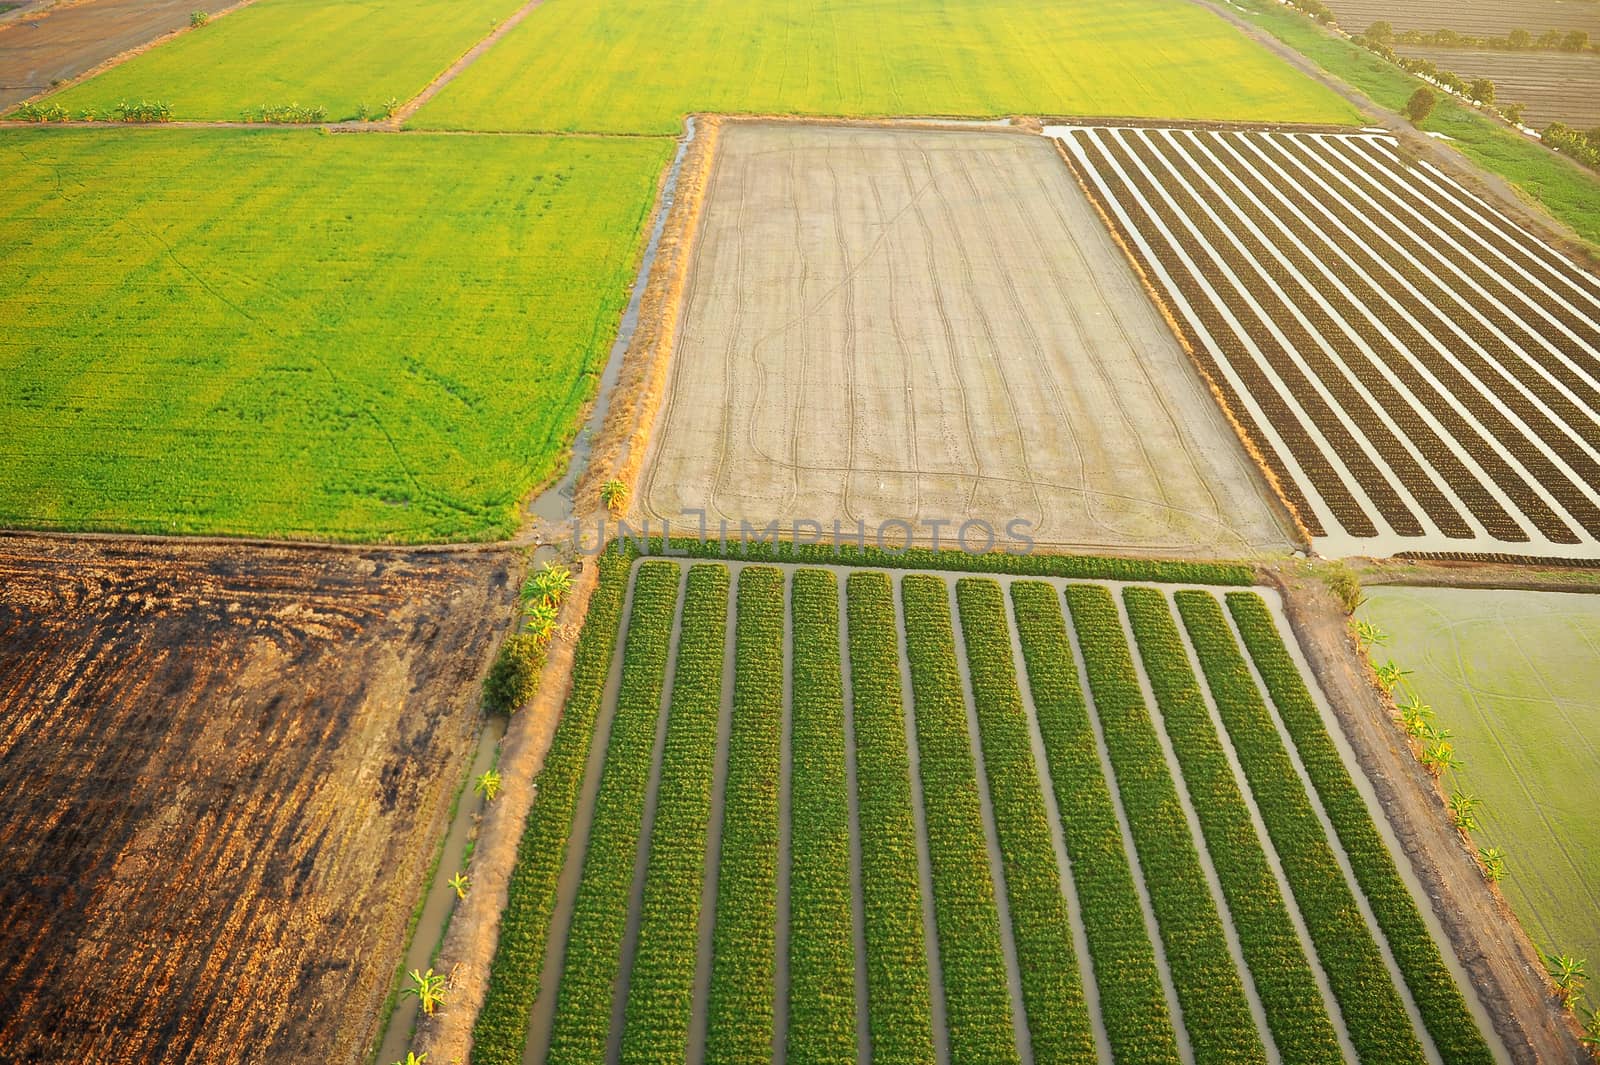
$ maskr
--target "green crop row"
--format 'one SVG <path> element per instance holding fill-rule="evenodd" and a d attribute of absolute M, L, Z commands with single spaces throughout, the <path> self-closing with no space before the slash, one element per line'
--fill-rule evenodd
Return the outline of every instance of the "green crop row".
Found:
<path fill-rule="evenodd" d="M 880 573 L 855 573 L 847 581 L 848 619 L 867 957 L 868 1000 L 873 1060 L 884 1065 L 931 1065 L 935 1058 L 931 1022 L 931 999 L 915 823 L 892 591 L 888 577 Z"/>
<path fill-rule="evenodd" d="M 646 561 L 638 570 L 623 657 L 622 678 L 571 924 L 547 1063 L 602 1062 L 606 1053 L 615 987 L 621 964 L 621 952 L 654 745 L 680 577 L 677 564 Z"/>
<path fill-rule="evenodd" d="M 780 748 L 783 713 L 784 574 L 779 570 L 753 567 L 741 570 L 738 585 L 734 695 L 719 868 L 706 1053 L 710 1065 L 727 1065 L 771 1058 L 774 1028 Z"/>
<path fill-rule="evenodd" d="M 1206 592 L 1186 591 L 1174 596 L 1227 730 L 1342 1013 L 1351 1040 L 1362 1060 L 1417 1063 L 1424 1060 L 1422 1049 L 1378 949 L 1233 636 L 1216 598 Z"/>
<path fill-rule="evenodd" d="M 1334 828 L 1442 1058 L 1448 1063 L 1491 1062 L 1494 1058 L 1443 958 L 1374 823 L 1366 803 L 1357 790 L 1294 661 L 1290 657 L 1263 599 L 1253 594 L 1229 594 L 1228 605 Z"/>
<path fill-rule="evenodd" d="M 1147 708 L 1115 602 L 1107 588 L 1093 585 L 1074 585 L 1067 588 L 1067 600 L 1086 663 L 1089 684 L 1167 956 L 1168 964 L 1197 1062 L 1265 1062 L 1266 1056 L 1235 966 L 1164 753 Z"/>
<path fill-rule="evenodd" d="M 1038 1062 L 1096 1062 L 1097 1052 L 1077 966 L 1071 924 L 1031 743 L 1031 732 L 1018 685 L 1003 594 L 993 579 L 965 578 L 956 583 L 959 613 L 979 727 L 984 764 L 1004 866 L 1005 883 L 1034 1059 Z"/>
<path fill-rule="evenodd" d="M 1019 1061 L 1012 1024 L 1010 992 L 1002 947 L 994 881 L 991 877 L 976 774 L 967 727 L 965 701 L 957 662 L 947 584 L 939 576 L 905 575 L 901 585 L 933 883 L 936 921 L 949 1030 L 951 1062 L 987 1065 Z"/>
<path fill-rule="evenodd" d="M 703 885 L 720 712 L 730 574 L 724 565 L 698 564 L 689 569 L 657 795 L 641 906 L 639 930 L 626 1003 L 621 1049 L 624 1063 L 683 1061 L 692 1011 Z"/>
<path fill-rule="evenodd" d="M 1011 594 L 1038 725 L 1042 737 L 1100 997 L 1101 1018 L 1116 1061 L 1123 1063 L 1175 1065 L 1180 1059 L 1172 1022 L 1108 786 L 1102 769 L 1058 595 L 1052 585 L 1021 580 L 1012 584 Z"/>
<path fill-rule="evenodd" d="M 829 571 L 797 570 L 792 581 L 793 651 L 790 916 L 788 961 L 790 982 L 787 1056 L 790 1063 L 854 1062 L 857 1052 L 854 988 L 855 970 L 851 893 L 849 800 L 847 784 L 837 582 Z"/>
<path fill-rule="evenodd" d="M 560 874 L 601 702 L 619 630 L 632 555 L 609 551 L 598 558 L 599 582 L 589 603 L 586 621 L 575 653 L 571 693 L 541 771 L 510 882 L 485 1002 L 474 1024 L 472 1060 L 476 1065 L 520 1065 L 528 1032 L 528 1018 L 541 984 L 541 975 Z"/>
<path fill-rule="evenodd" d="M 1252 977 L 1282 1059 L 1289 1064 L 1337 1061 L 1342 1052 L 1328 1012 L 1214 725 L 1164 594 L 1151 588 L 1127 588 L 1124 597 L 1138 647 L 1192 799 Z"/>
<path fill-rule="evenodd" d="M 751 530 L 751 538 L 726 540 L 672 537 L 670 555 L 703 559 L 733 559 L 765 562 L 987 573 L 1087 580 L 1110 580 L 1238 586 L 1255 584 L 1254 568 L 1242 563 L 1188 562 L 1045 554 L 973 553 L 915 547 L 899 551 L 871 546 L 856 546 L 852 527 L 837 545 L 830 538 L 820 543 L 758 538 L 760 530 Z M 670 550 L 662 537 L 630 537 L 618 529 L 619 536 L 641 554 L 664 555 Z"/>

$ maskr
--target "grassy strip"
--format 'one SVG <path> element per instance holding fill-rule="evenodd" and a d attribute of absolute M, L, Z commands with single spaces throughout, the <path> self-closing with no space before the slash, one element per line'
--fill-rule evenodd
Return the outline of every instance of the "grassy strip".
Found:
<path fill-rule="evenodd" d="M 1019 1062 L 1012 1024 L 1010 992 L 1002 947 L 994 884 L 990 872 L 976 774 L 967 728 L 965 702 L 957 662 L 947 585 L 941 577 L 912 574 L 901 580 L 907 632 L 907 652 L 912 680 L 917 734 L 952 1061 L 957 1064 Z"/>
<path fill-rule="evenodd" d="M 476 1065 L 520 1065 L 528 1032 L 528 1019 L 538 993 L 558 882 L 598 714 L 620 626 L 632 555 L 609 551 L 598 558 L 599 581 L 589 603 L 586 621 L 576 650 L 572 674 L 572 689 L 537 782 L 538 786 L 526 823 L 509 887 L 485 1002 L 474 1024 L 472 1060 Z"/>
<path fill-rule="evenodd" d="M 1038 1062 L 1096 1062 L 1097 1052 L 1079 976 L 1069 916 L 1031 744 L 1030 729 L 1018 687 L 1003 594 L 993 579 L 968 578 L 957 581 L 957 597 L 982 744 L 983 760 L 1004 860 L 1006 887 L 1034 1058 Z"/>
<path fill-rule="evenodd" d="M 1183 562 L 1059 555 L 994 553 L 972 554 L 957 550 L 906 549 L 901 551 L 853 545 L 853 531 L 847 531 L 840 547 L 831 542 L 801 543 L 775 539 L 719 540 L 674 537 L 670 543 L 671 555 L 703 559 L 745 559 L 764 562 L 969 572 L 1093 580 L 1115 580 L 1236 586 L 1255 584 L 1254 567 L 1241 563 Z M 619 541 L 646 555 L 666 555 L 669 549 L 661 537 L 629 538 L 619 533 Z M 751 530 L 749 537 L 762 535 L 759 530 Z"/>
<path fill-rule="evenodd" d="M 854 1062 L 857 1050 L 854 989 L 855 969 L 852 917 L 849 822 L 837 584 L 834 575 L 826 571 L 796 570 L 792 583 L 793 651 L 790 926 L 788 959 L 790 984 L 787 1048 L 789 1062 Z"/>
<path fill-rule="evenodd" d="M 624 1062 L 666 1062 L 683 1059 L 686 1052 L 696 970 L 698 937 L 720 708 L 730 575 L 726 566 L 700 563 L 689 570 L 666 737 L 642 901 L 639 935 L 626 1005 L 621 1049 Z"/>
<path fill-rule="evenodd" d="M 1336 1061 L 1342 1054 L 1335 1030 L 1223 748 L 1164 595 L 1150 588 L 1129 588 L 1123 593 L 1137 644 L 1200 821 L 1207 846 L 1237 929 L 1240 943 L 1282 1059 L 1289 1064 Z"/>
<path fill-rule="evenodd" d="M 1032 697 L 1048 761 L 1099 993 L 1101 1017 L 1117 1062 L 1174 1065 L 1180 1059 L 1171 1019 L 1109 791 L 1102 770 L 1059 599 L 1053 586 L 1039 582 L 1014 582 L 1011 591 Z"/>
<path fill-rule="evenodd" d="M 890 581 L 882 573 L 855 573 L 847 581 L 850 654 L 866 937 L 869 1017 L 874 1061 L 888 1065 L 930 1065 L 934 1060 L 928 963 L 921 900 L 917 837 L 912 804 L 909 755 L 901 693 L 898 642 Z"/>
<path fill-rule="evenodd" d="M 1445 1062 L 1492 1062 L 1493 1056 L 1397 868 L 1346 768 L 1298 669 L 1286 649 L 1264 601 L 1256 594 L 1229 594 L 1228 605 L 1298 751 L 1419 1008 L 1428 1031 Z"/>
<path fill-rule="evenodd" d="M 1215 597 L 1202 591 L 1177 592 L 1175 599 L 1222 717 L 1342 1012 L 1352 1042 L 1363 1061 L 1422 1063 L 1423 1053 L 1381 955 L 1287 753 Z"/>
<path fill-rule="evenodd" d="M 1593 245 L 1600 244 L 1600 176 L 1440 91 L 1435 109 L 1419 128 L 1449 136 L 1453 145 L 1479 165 L 1502 176 Z M 1400 112 L 1413 92 L 1425 83 L 1369 51 L 1268 0 L 1247 0 L 1255 24 L 1386 108 Z"/>
<path fill-rule="evenodd" d="M 1114 601 L 1108 589 L 1093 585 L 1072 585 L 1066 590 L 1067 601 L 1084 655 L 1091 690 L 1150 897 L 1166 948 L 1167 959 L 1197 1062 L 1265 1062 L 1266 1057 L 1235 966 L 1155 729 L 1148 711 Z"/>
<path fill-rule="evenodd" d="M 775 932 L 777 891 L 779 779 L 783 698 L 784 574 L 772 568 L 745 568 L 738 581 L 735 682 L 715 922 L 706 1057 L 710 1065 L 726 1065 L 770 1058 L 773 1044 L 776 953 Z"/>
<path fill-rule="evenodd" d="M 622 680 L 574 910 L 547 1063 L 602 1061 L 606 1053 L 615 984 L 620 971 L 621 953 L 669 647 L 680 572 L 676 564 L 647 561 L 638 571 L 624 652 Z"/>

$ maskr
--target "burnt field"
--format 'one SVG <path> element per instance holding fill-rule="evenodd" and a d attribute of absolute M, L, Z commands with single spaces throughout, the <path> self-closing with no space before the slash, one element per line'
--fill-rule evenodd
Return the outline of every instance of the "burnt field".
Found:
<path fill-rule="evenodd" d="M 355 1062 L 368 1050 L 423 880 L 479 727 L 475 684 L 512 597 L 511 553 L 404 553 L 56 540 L 0 536 L 0 892 L 0 1057 L 9 1062 Z"/>
<path fill-rule="evenodd" d="M 1426 162 L 1414 161 L 1388 136 L 1060 127 L 1065 154 L 1170 312 L 1193 356 L 1326 555 L 1389 555 L 1409 549 L 1596 557 L 1600 549 L 1600 282 Z"/>

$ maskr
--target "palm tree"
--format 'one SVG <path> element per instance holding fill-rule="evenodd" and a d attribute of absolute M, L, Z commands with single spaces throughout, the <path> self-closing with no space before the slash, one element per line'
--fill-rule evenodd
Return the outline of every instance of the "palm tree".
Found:
<path fill-rule="evenodd" d="M 402 995 L 408 994 L 417 997 L 424 1014 L 431 1016 L 436 1006 L 442 1004 L 445 999 L 444 987 L 445 977 L 429 968 L 425 973 L 416 969 L 410 970 L 408 976 L 413 984 L 400 990 Z"/>
<path fill-rule="evenodd" d="M 491 769 L 476 777 L 474 791 L 482 796 L 486 802 L 492 802 L 501 788 L 501 775 L 497 770 Z"/>
<path fill-rule="evenodd" d="M 627 485 L 621 480 L 614 479 L 606 482 L 601 489 L 600 496 L 602 504 L 614 515 L 620 515 L 626 508 L 629 494 Z"/>

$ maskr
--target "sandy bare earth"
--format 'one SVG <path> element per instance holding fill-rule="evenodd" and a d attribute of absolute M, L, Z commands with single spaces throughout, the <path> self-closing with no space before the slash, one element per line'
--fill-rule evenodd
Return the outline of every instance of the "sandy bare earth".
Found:
<path fill-rule="evenodd" d="M 946 541 L 965 519 L 981 519 L 1003 536 L 1009 521 L 1040 545 L 1201 556 L 1237 556 L 1288 550 L 1291 540 L 1269 491 L 1053 148 L 1041 138 L 997 131 L 883 129 L 792 123 L 733 123 L 723 132 L 693 260 L 668 392 L 638 498 L 643 517 L 680 523 L 689 508 L 755 526 L 816 521 L 826 530 L 865 521 L 870 539 L 886 521 L 905 521 L 925 543 L 940 519 Z M 974 527 L 968 541 L 981 547 L 984 532 Z"/>

